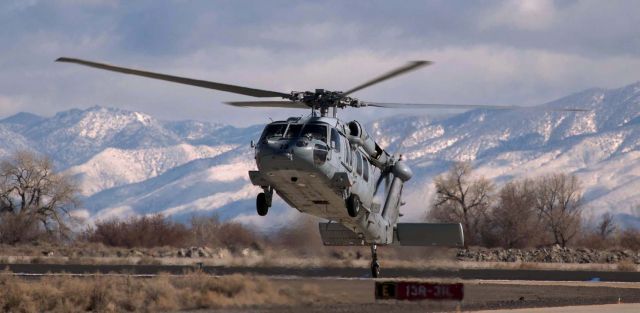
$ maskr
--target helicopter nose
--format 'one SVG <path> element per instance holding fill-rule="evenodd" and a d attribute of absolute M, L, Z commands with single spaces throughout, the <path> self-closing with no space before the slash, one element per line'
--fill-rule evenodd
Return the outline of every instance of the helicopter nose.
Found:
<path fill-rule="evenodd" d="M 293 169 L 308 170 L 313 164 L 313 149 L 308 143 L 304 144 L 297 140 L 288 141 L 272 142 L 262 146 L 258 151 L 256 158 L 260 168 L 277 170 L 282 169 Z"/>

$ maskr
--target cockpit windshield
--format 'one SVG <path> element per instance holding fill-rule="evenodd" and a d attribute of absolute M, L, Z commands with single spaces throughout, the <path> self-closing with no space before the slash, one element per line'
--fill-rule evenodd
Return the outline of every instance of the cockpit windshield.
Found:
<path fill-rule="evenodd" d="M 326 143 L 327 141 L 327 126 L 323 124 L 306 124 L 303 129 L 303 124 L 279 124 L 271 124 L 266 126 L 262 136 L 261 140 L 289 138 L 307 137 L 313 139 L 320 140 Z"/>
<path fill-rule="evenodd" d="M 283 137 L 284 134 L 287 127 L 287 124 L 268 124 L 263 132 L 262 139 L 266 139 L 279 138 Z"/>
<path fill-rule="evenodd" d="M 327 141 L 327 129 L 326 125 L 320 124 L 308 124 L 306 125 L 305 125 L 301 133 L 303 138 L 304 137 L 310 137 L 310 138 L 322 141 L 326 143 Z"/>
<path fill-rule="evenodd" d="M 299 134 L 302 127 L 302 125 L 300 124 L 290 124 L 288 128 L 284 137 L 285 138 L 297 138 Z"/>

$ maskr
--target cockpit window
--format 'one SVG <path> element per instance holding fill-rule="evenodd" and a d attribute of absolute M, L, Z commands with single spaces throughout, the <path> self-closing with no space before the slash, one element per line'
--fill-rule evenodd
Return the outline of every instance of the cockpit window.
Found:
<path fill-rule="evenodd" d="M 307 136 L 313 139 L 319 140 L 325 142 L 326 144 L 327 140 L 327 129 L 326 125 L 316 124 L 307 124 L 303 129 L 301 135 L 303 137 Z"/>
<path fill-rule="evenodd" d="M 331 140 L 333 143 L 334 148 L 336 151 L 336 153 L 340 153 L 341 149 L 341 140 L 340 136 L 338 132 L 335 128 L 332 128 L 331 131 Z"/>
<path fill-rule="evenodd" d="M 302 127 L 302 125 L 300 124 L 290 124 L 288 129 L 287 130 L 285 135 L 284 138 L 297 138 L 299 134 Z"/>
<path fill-rule="evenodd" d="M 362 158 L 363 166 L 363 179 L 366 181 L 370 180 L 369 179 L 369 163 L 365 156 L 363 154 Z"/>
<path fill-rule="evenodd" d="M 261 138 L 262 139 L 281 138 L 284 134 L 287 127 L 287 124 L 270 124 L 266 126 L 266 127 Z"/>

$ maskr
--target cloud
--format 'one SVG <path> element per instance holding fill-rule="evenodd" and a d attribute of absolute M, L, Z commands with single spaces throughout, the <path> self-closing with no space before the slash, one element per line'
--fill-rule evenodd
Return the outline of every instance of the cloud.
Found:
<path fill-rule="evenodd" d="M 636 2 L 608 2 L 490 1 L 485 3 L 404 1 L 400 4 L 387 2 L 331 1 L 325 3 L 277 1 L 269 2 L 172 2 L 138 1 L 124 6 L 117 2 L 103 1 L 80 5 L 66 2 L 43 1 L 22 5 L 0 4 L 0 15 L 5 26 L 0 39 L 13 44 L 0 47 L 0 94 L 12 102 L 0 109 L 0 116 L 25 110 L 46 116 L 65 109 L 103 105 L 143 111 L 164 119 L 197 119 L 244 125 L 265 122 L 270 118 L 307 114 L 305 110 L 245 110 L 223 106 L 223 101 L 248 99 L 241 96 L 52 62 L 59 56 L 74 56 L 180 75 L 283 92 L 321 88 L 345 90 L 410 60 L 427 59 L 435 61 L 436 65 L 361 91 L 356 96 L 375 101 L 495 103 L 535 104 L 594 86 L 615 87 L 639 80 L 640 39 L 634 28 L 640 21 Z M 402 112 L 390 110 L 346 110 L 345 118 L 370 118 Z"/>
<path fill-rule="evenodd" d="M 1 95 L 0 96 L 0 118 L 4 116 L 8 116 L 18 112 L 19 109 L 23 106 L 21 101 L 16 99 L 12 99 L 12 98 Z"/>
<path fill-rule="evenodd" d="M 512 27 L 523 30 L 545 30 L 550 28 L 553 24 L 557 16 L 554 2 L 550 0 L 509 0 L 487 10 L 487 15 L 480 19 L 480 27 L 484 28 L 503 27 Z"/>

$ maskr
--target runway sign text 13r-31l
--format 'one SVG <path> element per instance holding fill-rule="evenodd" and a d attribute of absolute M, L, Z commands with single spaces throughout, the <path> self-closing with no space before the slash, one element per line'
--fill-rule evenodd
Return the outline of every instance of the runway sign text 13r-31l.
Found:
<path fill-rule="evenodd" d="M 463 284 L 461 283 L 448 284 L 419 282 L 393 281 L 387 281 L 385 282 L 376 282 L 375 289 L 375 295 L 376 299 L 417 300 L 457 300 L 459 301 L 463 299 L 464 291 Z"/>

